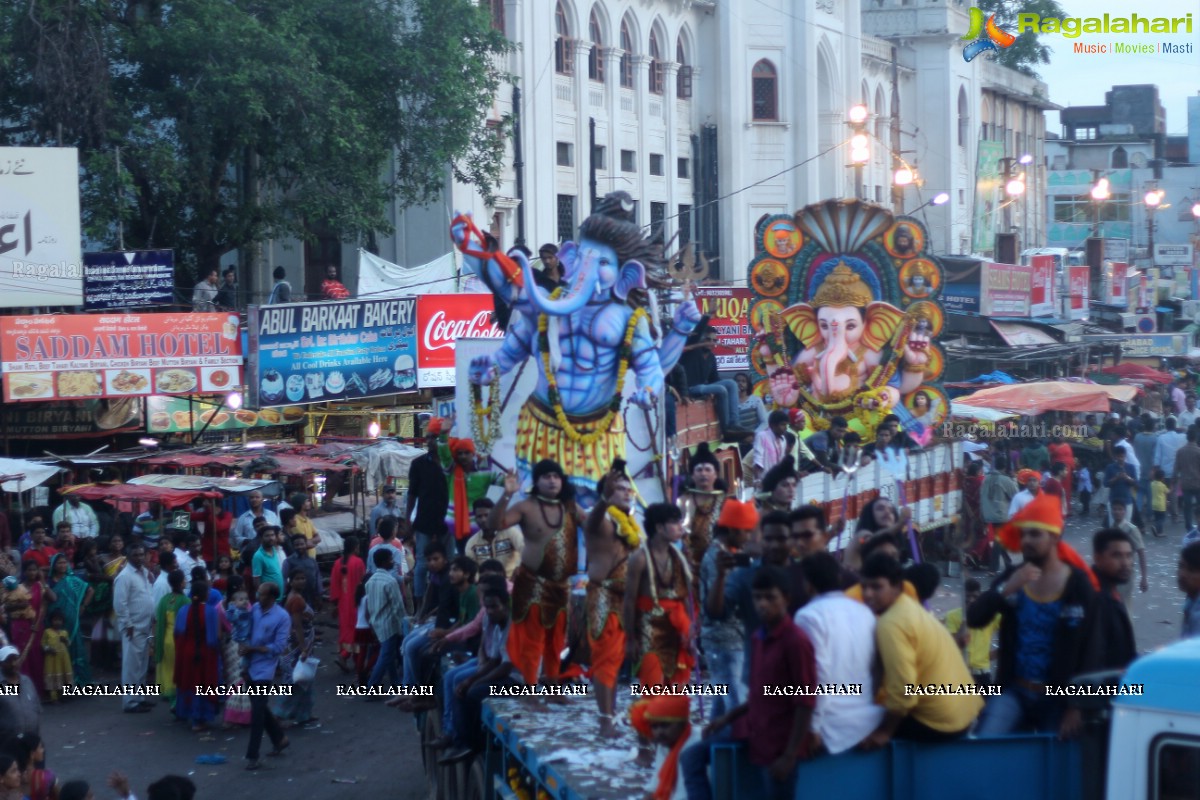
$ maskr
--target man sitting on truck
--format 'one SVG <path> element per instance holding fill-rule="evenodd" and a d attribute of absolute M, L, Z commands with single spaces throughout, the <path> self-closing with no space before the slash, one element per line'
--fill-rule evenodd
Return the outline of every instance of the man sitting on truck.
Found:
<path fill-rule="evenodd" d="M 904 573 L 898 562 L 886 553 L 875 553 L 867 559 L 861 572 L 864 602 L 878 617 L 875 635 L 879 658 L 882 663 L 885 716 L 876 729 L 858 745 L 861 750 L 874 750 L 886 746 L 893 738 L 924 742 L 950 741 L 965 736 L 983 707 L 983 700 L 973 692 L 974 682 L 952 636 L 935 618 L 904 592 Z M 931 686 L 936 687 L 936 691 L 915 691 Z"/>
<path fill-rule="evenodd" d="M 980 736 L 1003 735 L 1030 728 L 1037 732 L 1056 732 L 1067 738 L 1078 732 L 1081 720 L 1077 710 L 1067 710 L 1064 698 L 1047 696 L 1047 686 L 1066 686 L 1074 676 L 1101 668 L 1089 655 L 1086 646 L 1095 624 L 1098 581 L 1076 551 L 1062 541 L 1063 522 L 1059 499 L 1042 493 L 999 531 L 1000 543 L 1014 553 L 1019 547 L 1025 563 L 1007 570 L 967 610 L 967 625 L 974 628 L 987 626 L 998 612 L 1002 616 L 996 684 L 1003 687 L 1003 695 L 990 697 L 976 732 Z"/>
<path fill-rule="evenodd" d="M 1096 610 L 1097 621 L 1088 645 L 1103 669 L 1123 669 L 1136 658 L 1137 654 L 1133 628 L 1126 604 L 1118 589 L 1121 585 L 1129 583 L 1133 574 L 1134 542 L 1127 532 L 1118 528 L 1100 530 L 1093 538 L 1093 570 L 1100 582 L 1100 589 Z"/>

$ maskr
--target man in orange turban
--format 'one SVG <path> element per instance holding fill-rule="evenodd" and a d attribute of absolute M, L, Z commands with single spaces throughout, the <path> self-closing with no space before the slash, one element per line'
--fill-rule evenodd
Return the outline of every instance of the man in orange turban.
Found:
<path fill-rule="evenodd" d="M 1040 493 L 1041 473 L 1031 469 L 1020 469 L 1015 477 L 1021 489 L 1013 498 L 1010 504 L 1008 516 L 1010 520 Z"/>
<path fill-rule="evenodd" d="M 640 701 L 630 708 L 631 724 L 644 739 L 654 742 L 659 747 L 655 762 L 657 779 L 656 788 L 646 796 L 654 800 L 685 800 L 687 793 L 680 777 L 679 758 L 685 747 L 699 740 L 699 730 L 691 725 L 689 714 L 689 698 L 685 696 L 672 696 Z"/>
<path fill-rule="evenodd" d="M 747 698 L 743 674 L 746 657 L 746 635 L 742 620 L 736 614 L 728 614 L 721 618 L 708 612 L 706 604 L 710 595 L 725 592 L 727 578 L 737 565 L 739 553 L 752 538 L 759 525 L 760 517 L 754 501 L 746 502 L 731 499 L 725 501 L 715 527 L 716 539 L 709 547 L 701 562 L 698 586 L 700 607 L 702 611 L 700 641 L 709 667 L 711 682 L 728 686 L 728 696 L 716 698 L 712 712 L 715 716 L 741 704 Z M 749 555 L 741 553 L 742 564 L 749 564 Z"/>
<path fill-rule="evenodd" d="M 1075 735 L 1082 725 L 1078 711 L 1066 708 L 1065 699 L 1047 695 L 1047 688 L 1068 685 L 1074 676 L 1103 668 L 1086 642 L 1095 634 L 1098 580 L 1077 552 L 1063 541 L 1063 517 L 1059 497 L 1041 493 L 1000 529 L 998 539 L 1009 551 L 1021 550 L 1025 563 L 1009 568 L 967 610 L 968 627 L 983 628 L 999 613 L 1001 617 L 999 664 L 996 683 L 1004 689 L 1002 695 L 989 698 L 976 730 L 979 736 L 1004 735 L 1028 728 L 1067 737 Z"/>
<path fill-rule="evenodd" d="M 476 500 L 486 496 L 487 490 L 494 480 L 490 472 L 475 470 L 476 450 L 474 440 L 467 438 L 449 438 L 448 442 L 452 463 L 448 477 L 451 506 L 446 522 L 453 532 L 458 554 L 464 554 L 466 542 L 474 532 L 471 527 L 473 505 Z"/>

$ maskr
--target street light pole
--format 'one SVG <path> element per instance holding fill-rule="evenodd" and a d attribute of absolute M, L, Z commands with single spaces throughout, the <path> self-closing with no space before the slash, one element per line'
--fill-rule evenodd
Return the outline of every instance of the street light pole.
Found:
<path fill-rule="evenodd" d="M 1154 267 L 1154 215 L 1160 205 L 1165 194 L 1164 190 L 1160 189 L 1151 189 L 1144 195 L 1144 200 L 1146 208 L 1147 226 L 1147 255 L 1150 267 Z"/>
<path fill-rule="evenodd" d="M 864 199 L 862 175 L 864 166 L 870 159 L 869 146 L 869 137 L 866 132 L 866 124 L 869 114 L 867 107 L 860 103 L 850 108 L 848 114 L 848 122 L 853 132 L 850 141 L 850 157 L 854 170 L 855 189 L 854 196 L 860 200 Z"/>

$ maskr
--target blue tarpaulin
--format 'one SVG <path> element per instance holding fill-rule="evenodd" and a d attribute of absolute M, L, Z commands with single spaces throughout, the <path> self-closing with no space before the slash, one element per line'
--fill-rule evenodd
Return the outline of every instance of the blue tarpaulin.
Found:
<path fill-rule="evenodd" d="M 966 383 L 995 384 L 1014 384 L 1020 382 L 1016 378 L 1001 371 L 994 371 L 963 382 Z"/>

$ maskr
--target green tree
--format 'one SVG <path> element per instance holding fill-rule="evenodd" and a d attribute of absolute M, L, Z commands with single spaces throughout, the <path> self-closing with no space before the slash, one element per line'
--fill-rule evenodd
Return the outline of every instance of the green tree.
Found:
<path fill-rule="evenodd" d="M 1034 13 L 1042 17 L 1062 18 L 1068 16 L 1056 0 L 977 0 L 974 4 L 987 15 L 995 14 L 997 25 L 1009 33 L 1017 34 L 1017 13 Z M 1037 71 L 1038 65 L 1050 63 L 1051 48 L 1044 44 L 1039 33 L 1026 32 L 1018 35 L 1016 42 L 1011 46 L 989 55 L 997 62 L 1007 67 L 1034 77 L 1040 77 Z"/>
<path fill-rule="evenodd" d="M 117 223 L 123 223 L 125 247 L 175 247 L 181 262 L 200 269 L 217 266 L 222 255 L 268 237 L 305 236 L 314 226 L 331 227 L 348 240 L 391 229 L 384 212 L 389 199 L 409 205 L 431 201 L 444 187 L 448 164 L 455 178 L 490 195 L 500 178 L 507 126 L 483 124 L 505 75 L 498 65 L 511 46 L 490 24 L 490 15 L 471 0 L 139 0 L 28 0 L 1 4 L 0 23 L 0 143 L 25 145 L 62 144 L 81 148 L 84 230 L 94 239 L 115 247 Z"/>

